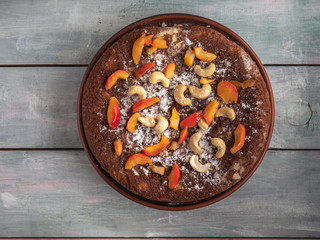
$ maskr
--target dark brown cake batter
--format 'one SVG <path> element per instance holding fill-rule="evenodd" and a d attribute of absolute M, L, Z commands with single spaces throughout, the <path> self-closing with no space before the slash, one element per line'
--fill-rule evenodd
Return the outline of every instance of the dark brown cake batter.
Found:
<path fill-rule="evenodd" d="M 160 27 L 149 27 L 135 30 L 125 35 L 105 51 L 92 70 L 84 86 L 82 103 L 83 123 L 86 138 L 92 152 L 104 170 L 115 180 L 126 189 L 135 194 L 151 200 L 175 203 L 196 201 L 208 198 L 218 194 L 231 187 L 248 173 L 261 155 L 266 144 L 271 118 L 271 106 L 267 88 L 258 68 L 251 58 L 239 45 L 229 40 L 222 34 L 208 27 L 188 25 L 190 26 Z M 215 99 L 220 103 L 220 107 L 227 106 L 235 110 L 236 118 L 232 121 L 224 117 L 215 118 L 207 130 L 203 131 L 196 126 L 190 129 L 188 137 L 176 151 L 165 150 L 158 155 L 151 158 L 154 165 L 164 166 L 166 170 L 163 176 L 152 172 L 147 166 L 139 165 L 130 170 L 124 168 L 126 161 L 132 154 L 141 152 L 146 146 L 158 143 L 163 134 L 159 134 L 152 128 L 146 127 L 138 123 L 135 132 L 131 133 L 126 130 L 126 124 L 132 113 L 132 105 L 138 100 L 137 96 L 129 96 L 128 89 L 133 85 L 139 85 L 145 88 L 148 98 L 159 97 L 161 101 L 139 112 L 143 116 L 151 116 L 155 118 L 160 114 L 169 120 L 173 106 L 179 111 L 181 120 L 193 113 L 200 110 L 204 110 L 208 103 Z M 212 62 L 216 64 L 216 70 L 210 78 L 217 80 L 211 83 L 212 91 L 208 98 L 202 100 L 192 97 L 187 89 L 185 96 L 191 98 L 191 104 L 183 107 L 176 103 L 173 97 L 173 91 L 178 84 L 192 85 L 200 87 L 199 78 L 193 71 L 193 67 L 189 67 L 184 64 L 184 56 L 188 48 L 202 46 L 206 51 L 216 54 L 217 58 Z M 167 40 L 168 49 L 159 49 L 150 55 L 145 47 L 138 65 L 133 62 L 131 55 L 133 43 L 142 33 L 158 35 Z M 256 81 L 253 87 L 238 90 L 239 95 L 237 103 L 225 104 L 217 94 L 217 85 L 221 80 L 228 81 L 235 80 L 241 82 L 251 78 Z M 191 135 L 198 131 L 202 131 L 202 136 L 200 142 L 203 152 L 198 155 L 202 163 L 211 162 L 211 167 L 207 172 L 199 173 L 190 166 L 189 159 L 194 154 L 189 146 L 189 139 Z M 161 84 L 151 84 L 148 79 L 152 71 L 162 71 L 170 63 L 176 63 L 175 76 L 170 80 L 170 84 L 167 89 Z M 106 118 L 106 113 L 109 99 L 112 95 L 119 99 L 121 116 L 119 125 L 114 129 L 110 131 Z M 234 155 L 229 152 L 234 143 L 234 137 L 233 132 L 239 123 L 244 124 L 246 131 L 246 137 L 244 147 Z M 105 89 L 106 79 L 114 72 L 120 69 L 127 71 L 130 75 L 127 80 L 120 80 L 109 90 Z M 179 164 L 180 170 L 179 188 L 173 190 L 168 188 L 168 176 L 174 163 Z M 215 155 L 217 150 L 210 142 L 213 137 L 219 137 L 225 141 L 227 150 L 224 156 L 218 160 Z M 134 71 L 147 62 L 153 62 L 157 65 L 139 79 L 134 78 Z M 164 133 L 171 141 L 177 141 L 181 129 L 175 130 L 169 127 Z M 116 156 L 113 147 L 113 142 L 121 137 L 123 148 L 121 156 Z M 193 65 L 200 65 L 204 68 L 208 64 L 196 59 Z"/>

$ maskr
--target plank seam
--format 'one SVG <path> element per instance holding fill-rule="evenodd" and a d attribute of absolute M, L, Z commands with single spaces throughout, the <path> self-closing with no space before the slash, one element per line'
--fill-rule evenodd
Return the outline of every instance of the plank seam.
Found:
<path fill-rule="evenodd" d="M 0 148 L 0 151 L 84 151 L 84 148 Z M 268 151 L 320 151 L 320 149 L 290 149 L 272 148 L 268 148 Z"/>
<path fill-rule="evenodd" d="M 56 67 L 88 67 L 88 64 L 6 64 L 0 64 L 0 68 L 5 68 L 24 67 Z"/>
<path fill-rule="evenodd" d="M 227 240 L 237 239 L 241 240 L 242 239 L 256 239 L 265 240 L 276 239 L 287 240 L 292 239 L 296 240 L 305 239 L 311 240 L 315 239 L 319 239 L 320 238 L 306 237 L 0 237 L 0 239 L 229 239 Z"/>
<path fill-rule="evenodd" d="M 88 64 L 0 64 L 0 68 L 4 68 L 23 67 L 88 67 Z M 264 67 L 313 67 L 311 66 L 319 67 L 320 65 L 320 64 L 263 64 Z"/>
<path fill-rule="evenodd" d="M 0 148 L 0 151 L 81 151 L 79 150 L 83 151 L 85 149 L 83 148 Z"/>

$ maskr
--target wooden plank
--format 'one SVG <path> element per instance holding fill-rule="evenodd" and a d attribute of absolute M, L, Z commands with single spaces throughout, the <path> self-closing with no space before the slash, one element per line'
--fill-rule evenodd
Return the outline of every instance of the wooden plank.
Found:
<path fill-rule="evenodd" d="M 320 182 L 320 151 L 269 151 L 257 171 L 249 181 L 237 191 L 226 199 L 210 206 L 190 211 L 176 212 L 155 210 L 135 203 L 119 194 L 109 187 L 95 171 L 82 150 L 76 151 L 0 151 L 0 192 L 1 196 L 0 207 L 0 237 L 67 237 L 247 237 L 320 237 L 320 190 L 319 186 Z"/>
<path fill-rule="evenodd" d="M 196 237 L 188 237 L 178 238 L 174 237 L 158 238 L 140 237 L 137 239 L 147 239 L 157 240 L 164 239 L 168 240 L 172 239 L 177 240 L 183 240 L 194 239 L 199 240 L 199 239 L 203 240 L 207 239 L 214 240 L 260 240 L 293 240 L 302 239 L 300 238 L 272 238 L 274 237 L 268 238 L 242 238 L 244 237 L 236 238 L 227 238 L 219 237 L 215 238 L 211 237 L 204 237 L 206 238 L 200 237 L 202 238 Z M 76 238 L 78 240 L 93 240 L 91 239 L 98 240 L 104 240 L 113 239 L 111 240 L 117 239 L 121 240 L 121 239 L 125 240 L 132 239 L 136 239 L 138 238 L 132 237 L 126 237 L 124 238 L 120 237 L 115 238 L 113 237 L 93 238 L 86 237 L 82 237 L 80 238 Z M 49 238 L 45 237 L 47 238 L 41 238 L 39 239 L 52 240 L 74 240 L 75 238 L 64 238 L 66 237 L 60 238 Z M 1 240 L 13 240 L 11 239 L 18 240 L 22 240 L 31 239 L 29 238 L 1 238 Z M 303 238 L 303 240 L 307 240 L 316 239 L 318 240 L 318 238 Z"/>
<path fill-rule="evenodd" d="M 133 0 L 129 2 L 123 0 L 102 2 L 98 0 L 92 1 L 54 1 L 29 0 L 25 1 L 0 1 L 0 8 L 0 64 L 88 64 L 97 51 L 109 37 L 127 25 L 142 18 L 163 13 L 188 13 L 203 16 L 215 20 L 230 28 L 244 38 L 258 54 L 264 64 L 320 64 L 320 29 L 319 10 L 320 4 L 318 0 L 308 1 L 291 0 L 277 1 L 266 0 L 258 2 L 254 0 L 242 1 L 231 1 L 185 0 L 169 1 L 165 2 L 156 0 L 144 1 Z"/>
<path fill-rule="evenodd" d="M 266 67 L 273 89 L 275 101 L 275 126 L 272 139 L 270 146 L 272 148 L 297 149 L 319 149 L 320 135 L 320 100 L 318 94 L 320 90 L 320 67 Z"/>
<path fill-rule="evenodd" d="M 303 238 L 295 238 L 297 237 L 289 238 L 276 238 L 272 237 L 268 238 L 255 238 L 249 237 L 251 238 L 247 238 L 239 237 L 233 238 L 226 237 L 228 238 L 220 237 L 200 237 L 202 238 L 196 237 L 185 237 L 181 238 L 171 237 L 164 237 L 166 238 L 159 237 L 155 238 L 151 237 L 140 237 L 137 239 L 155 240 L 159 240 L 163 239 L 170 240 L 170 239 L 175 240 L 186 240 L 191 239 L 200 240 L 198 239 L 205 240 L 300 240 L 298 239 L 305 240 L 311 240 L 315 239 L 318 240 L 318 238 L 309 238 L 311 237 Z M 110 239 L 112 240 L 117 239 L 121 240 L 136 239 L 138 238 L 133 237 L 123 237 L 125 238 L 119 237 L 115 238 L 113 237 L 89 238 L 91 237 L 69 238 L 62 237 L 56 238 L 49 238 L 46 237 L 42 238 L 38 238 L 36 239 L 51 240 L 75 240 L 73 239 L 82 240 L 90 240 L 94 239 L 95 240 L 106 240 Z M 29 238 L 1 238 L 1 240 L 13 240 L 11 239 L 18 240 L 22 240 L 31 239 Z"/>
<path fill-rule="evenodd" d="M 13 148 L 25 147 L 29 148 L 48 147 L 52 148 L 61 147 L 66 148 L 81 147 L 77 127 L 76 108 L 78 91 L 85 68 L 74 67 L 62 68 L 52 68 L 0 68 L 1 81 L 0 82 L 0 146 L 3 148 Z"/>
<path fill-rule="evenodd" d="M 78 90 L 85 68 L 81 67 L 40 67 L 8 68 L 0 68 L 0 148 L 82 148 L 79 138 L 76 123 L 76 105 Z M 270 148 L 301 149 L 318 149 L 320 140 L 319 132 L 320 128 L 320 98 L 319 94 L 320 88 L 320 67 L 267 67 L 274 91 L 276 107 L 275 128 Z"/>

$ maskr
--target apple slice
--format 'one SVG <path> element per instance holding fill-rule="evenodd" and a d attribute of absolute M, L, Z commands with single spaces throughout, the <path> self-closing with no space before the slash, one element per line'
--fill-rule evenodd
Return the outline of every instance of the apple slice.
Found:
<path fill-rule="evenodd" d="M 214 60 L 217 56 L 215 54 L 207 52 L 202 49 L 202 47 L 194 47 L 193 50 L 196 57 L 200 60 L 210 62 Z"/>
<path fill-rule="evenodd" d="M 155 66 L 155 63 L 147 63 L 143 65 L 135 71 L 135 77 L 138 79 L 142 76 L 149 70 Z"/>
<path fill-rule="evenodd" d="M 159 37 L 155 37 L 152 42 L 152 46 L 153 48 L 157 48 L 166 49 L 168 47 L 166 41 L 167 40 L 163 40 L 165 39 Z"/>
<path fill-rule="evenodd" d="M 209 84 L 215 81 L 215 79 L 210 79 L 202 77 L 201 76 L 200 83 L 203 84 Z"/>
<path fill-rule="evenodd" d="M 148 35 L 144 37 L 144 46 L 148 46 L 152 45 L 152 43 L 153 35 Z"/>
<path fill-rule="evenodd" d="M 145 36 L 144 34 L 141 36 L 134 42 L 132 50 L 132 57 L 135 64 L 138 64 L 140 60 L 143 49 L 145 45 Z"/>
<path fill-rule="evenodd" d="M 148 50 L 148 52 L 150 55 L 158 49 L 154 47 L 150 47 Z"/>
<path fill-rule="evenodd" d="M 127 130 L 132 133 L 136 132 L 135 131 L 135 127 L 137 123 L 138 119 L 140 115 L 140 113 L 134 113 L 129 119 L 127 123 Z"/>
<path fill-rule="evenodd" d="M 129 73 L 125 72 L 127 71 L 122 70 L 119 70 L 115 71 L 112 75 L 111 74 L 108 78 L 105 85 L 105 89 L 108 90 L 112 88 L 116 83 L 118 79 L 122 79 L 126 80 L 129 76 Z"/>
<path fill-rule="evenodd" d="M 234 154 L 240 150 L 243 146 L 245 141 L 245 135 L 246 137 L 245 129 L 244 125 L 240 124 L 238 124 L 238 125 L 234 132 L 235 141 L 233 146 L 230 150 L 231 153 Z"/>
<path fill-rule="evenodd" d="M 244 89 L 248 87 L 253 87 L 253 85 L 257 82 L 253 79 L 249 79 L 245 80 L 243 83 L 242 81 L 241 87 Z"/>
<path fill-rule="evenodd" d="M 133 168 L 134 166 L 138 165 L 142 165 L 147 164 L 152 165 L 152 161 L 149 157 L 145 155 L 140 153 L 136 153 L 136 154 L 131 155 L 128 159 L 125 165 L 125 169 L 129 170 Z"/>
<path fill-rule="evenodd" d="M 152 98 L 143 99 L 135 103 L 132 108 L 134 113 L 135 112 L 136 112 L 144 109 L 160 101 L 160 98 L 156 97 Z"/>
<path fill-rule="evenodd" d="M 194 61 L 195 55 L 191 48 L 189 48 L 186 53 L 184 57 L 184 62 L 187 66 L 191 67 Z"/>
<path fill-rule="evenodd" d="M 202 115 L 202 111 L 201 110 L 197 112 L 192 114 L 186 118 L 182 121 L 181 120 L 180 127 L 182 128 L 186 128 L 184 127 L 190 128 L 194 127 L 200 120 Z"/>
<path fill-rule="evenodd" d="M 170 123 L 170 127 L 176 130 L 177 130 L 179 125 L 180 119 L 180 113 L 175 109 L 177 108 L 173 108 L 172 111 L 172 115 L 170 119 L 169 118 Z"/>
<path fill-rule="evenodd" d="M 179 180 L 180 176 L 180 172 L 178 164 L 176 164 L 178 163 L 174 164 L 170 173 L 168 177 L 168 185 L 170 189 L 174 189 L 176 186 Z"/>
<path fill-rule="evenodd" d="M 235 85 L 235 86 L 238 90 L 241 86 L 242 89 L 245 89 L 249 87 L 251 87 L 257 82 L 253 79 L 248 79 L 243 82 L 240 82 L 235 80 L 231 80 L 230 83 L 234 85 Z"/>
<path fill-rule="evenodd" d="M 212 122 L 218 109 L 219 104 L 220 103 L 214 100 L 210 102 L 206 107 L 204 111 L 203 118 L 208 125 L 210 125 Z"/>
<path fill-rule="evenodd" d="M 164 71 L 165 77 L 169 79 L 173 78 L 174 77 L 175 65 L 174 63 L 169 63 L 171 64 L 167 65 Z"/>
<path fill-rule="evenodd" d="M 122 152 L 122 143 L 120 138 L 118 139 L 114 142 L 114 145 L 115 155 L 120 156 Z"/>
<path fill-rule="evenodd" d="M 107 110 L 107 121 L 110 129 L 113 129 L 118 126 L 120 117 L 119 102 L 115 97 L 111 97 L 109 101 L 109 102 Z"/>
<path fill-rule="evenodd" d="M 227 104 L 230 103 L 237 103 L 238 97 L 238 92 L 236 86 L 231 83 L 227 81 L 220 81 L 217 87 L 217 93 L 220 98 Z"/>
<path fill-rule="evenodd" d="M 150 156 L 154 156 L 158 154 L 166 148 L 170 142 L 170 140 L 164 135 L 163 135 L 159 143 L 152 145 L 150 145 L 143 149 L 142 152 Z"/>
<path fill-rule="evenodd" d="M 189 128 L 185 127 L 181 130 L 178 142 L 178 146 L 179 145 L 187 138 L 188 134 L 188 133 L 187 129 Z"/>
<path fill-rule="evenodd" d="M 165 171 L 165 168 L 161 166 L 157 166 L 153 165 L 151 166 L 150 167 L 151 171 L 160 175 L 163 176 Z"/>
<path fill-rule="evenodd" d="M 234 80 L 231 80 L 230 83 L 232 84 L 238 89 L 241 87 L 242 83 L 238 81 Z"/>

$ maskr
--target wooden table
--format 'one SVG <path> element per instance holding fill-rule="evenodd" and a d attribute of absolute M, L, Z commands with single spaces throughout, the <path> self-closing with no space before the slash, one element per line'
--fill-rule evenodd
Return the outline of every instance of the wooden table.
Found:
<path fill-rule="evenodd" d="M 27 0 L 23 1 L 0 1 L 0 224 L 0 237 L 7 238 L 43 237 L 118 238 L 186 238 L 272 238 L 283 237 L 320 238 L 320 56 L 320 1 L 209 1 L 193 0 L 163 1 L 156 0 L 146 1 L 57 1 Z M 78 90 L 87 65 L 97 51 L 109 37 L 128 24 L 141 18 L 157 14 L 172 12 L 190 13 L 213 19 L 232 29 L 247 41 L 258 55 L 265 66 L 272 83 L 276 104 L 275 127 L 270 148 L 258 170 L 246 184 L 226 199 L 210 206 L 190 211 L 175 212 L 155 210 L 132 202 L 110 188 L 95 171 L 85 154 L 80 142 L 76 122 L 76 105 Z"/>

